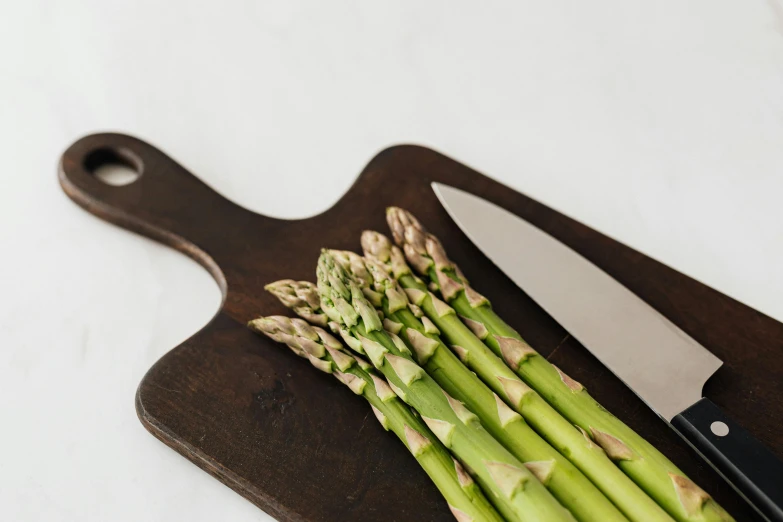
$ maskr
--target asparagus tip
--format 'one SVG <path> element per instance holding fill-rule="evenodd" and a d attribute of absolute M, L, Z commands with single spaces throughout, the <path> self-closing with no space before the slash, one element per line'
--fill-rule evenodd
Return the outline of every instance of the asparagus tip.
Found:
<path fill-rule="evenodd" d="M 395 242 L 399 244 L 402 242 L 405 231 L 405 227 L 408 222 L 404 213 L 399 207 L 391 206 L 386 208 L 386 216 L 387 222 L 392 232 Z"/>
<path fill-rule="evenodd" d="M 361 235 L 360 241 L 364 255 L 373 260 L 383 263 L 390 261 L 392 245 L 388 238 L 382 234 L 378 232 L 370 230 L 364 230 Z"/>

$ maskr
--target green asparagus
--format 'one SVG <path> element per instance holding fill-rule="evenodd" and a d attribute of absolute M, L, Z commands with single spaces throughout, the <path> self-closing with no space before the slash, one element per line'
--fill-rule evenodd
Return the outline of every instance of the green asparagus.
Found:
<path fill-rule="evenodd" d="M 384 265 L 347 251 L 330 251 L 334 258 L 359 283 L 364 294 L 373 305 L 385 313 L 384 327 L 393 339 L 401 338 L 416 357 L 417 361 L 442 388 L 477 414 L 485 428 L 516 457 L 532 470 L 559 501 L 580 521 L 606 522 L 628 519 L 568 460 L 539 436 L 517 413 L 512 410 L 471 371 L 441 342 L 438 329 L 427 316 L 418 318 L 412 309 L 416 310 L 405 293 L 388 273 Z"/>
<path fill-rule="evenodd" d="M 491 307 L 489 300 L 471 288 L 457 265 L 450 261 L 439 240 L 425 230 L 414 216 L 401 209 L 393 207 L 387 210 L 387 219 L 395 240 L 402 248 L 407 259 L 417 272 L 431 284 L 495 354 L 500 357 L 530 386 L 540 394 L 566 418 L 586 432 L 616 462 L 618 466 L 679 522 L 712 522 L 733 520 L 731 516 L 705 492 L 694 483 L 673 463 L 648 442 L 605 409 L 589 395 L 583 386 L 569 377 L 539 354 L 525 342 L 521 335 L 498 316 Z"/>
<path fill-rule="evenodd" d="M 420 307 L 439 329 L 457 356 L 512 408 L 519 413 L 540 435 L 578 468 L 630 519 L 636 522 L 661 521 L 671 522 L 672 518 L 652 499 L 614 465 L 605 452 L 583 431 L 564 418 L 536 392 L 529 387 L 458 318 L 453 308 L 428 291 L 424 282 L 412 275 L 400 249 L 392 244 L 386 237 L 376 232 L 365 231 L 362 237 L 362 244 L 367 256 L 386 265 L 416 305 Z"/>
<path fill-rule="evenodd" d="M 375 367 L 387 378 L 391 387 L 400 398 L 418 411 L 422 419 L 436 436 L 463 464 L 474 477 L 503 516 L 509 521 L 543 522 L 574 521 L 572 514 L 561 505 L 521 462 L 512 455 L 482 427 L 476 416 L 461 403 L 449 395 L 419 366 L 414 362 L 405 346 L 398 346 L 383 328 L 381 319 L 356 282 L 339 266 L 328 252 L 324 251 L 319 258 L 317 272 L 317 285 L 323 311 L 344 330 L 344 335 L 352 340 L 346 343 L 355 351 L 358 344 Z"/>
<path fill-rule="evenodd" d="M 370 367 L 369 363 L 346 352 L 342 344 L 327 332 L 302 320 L 279 316 L 271 316 L 254 319 L 247 325 L 252 329 L 288 346 L 298 355 L 309 359 L 316 368 L 332 374 L 355 393 L 362 396 L 369 402 L 376 417 L 387 431 L 391 430 L 405 444 L 447 501 L 449 507 L 458 522 L 504 522 L 501 517 L 488 501 L 478 486 L 460 464 L 452 458 L 448 451 L 432 433 L 392 391 L 385 380 L 361 366 Z"/>

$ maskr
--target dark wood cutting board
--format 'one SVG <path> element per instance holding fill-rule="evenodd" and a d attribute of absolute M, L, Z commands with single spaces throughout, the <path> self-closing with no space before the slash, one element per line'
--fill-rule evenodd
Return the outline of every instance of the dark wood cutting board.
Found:
<path fill-rule="evenodd" d="M 667 454 L 740 520 L 754 520 L 750 510 L 740 498 L 628 389 L 510 281 L 466 239 L 440 206 L 429 185 L 436 180 L 473 192 L 521 216 L 567 244 L 610 273 L 726 362 L 707 385 L 704 393 L 774 451 L 783 457 L 783 325 L 776 321 L 432 150 L 415 146 L 396 146 L 377 154 L 338 203 L 318 217 L 295 221 L 273 219 L 243 209 L 221 196 L 159 150 L 138 139 L 118 134 L 95 134 L 77 141 L 62 155 L 59 181 L 70 199 L 101 218 L 174 247 L 202 264 L 218 282 L 225 298 L 215 317 L 200 331 L 156 362 L 139 385 L 135 403 L 140 421 L 155 436 L 280 521 L 449 521 L 453 519 L 433 486 L 400 442 L 382 430 L 363 400 L 278 345 L 246 330 L 245 323 L 256 315 L 287 313 L 263 288 L 264 284 L 282 278 L 314 280 L 314 266 L 321 247 L 359 250 L 359 234 L 367 227 L 387 233 L 384 208 L 393 204 L 409 209 L 440 237 L 451 256 L 508 321 L 521 332 L 533 346 L 590 389 L 594 397 Z M 126 186 L 108 186 L 91 173 L 105 163 L 124 163 L 142 173 L 138 180 Z"/>

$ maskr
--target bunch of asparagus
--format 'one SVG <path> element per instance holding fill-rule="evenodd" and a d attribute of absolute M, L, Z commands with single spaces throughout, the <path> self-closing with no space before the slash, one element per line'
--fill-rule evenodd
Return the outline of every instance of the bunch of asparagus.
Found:
<path fill-rule="evenodd" d="M 492 506 L 464 468 L 455 460 L 421 420 L 415 416 L 391 389 L 387 381 L 370 370 L 371 365 L 361 358 L 347 353 L 341 342 L 319 327 L 310 325 L 302 320 L 279 316 L 257 318 L 249 323 L 250 328 L 288 346 L 294 353 L 309 360 L 315 368 L 333 375 L 357 395 L 363 396 L 371 406 L 372 410 L 384 429 L 392 431 L 411 452 L 447 501 L 450 509 L 458 521 L 483 520 L 498 522 L 503 520 Z"/>
<path fill-rule="evenodd" d="M 252 320 L 249 327 L 285 344 L 320 369 L 331 373 L 368 401 L 386 429 L 391 429 L 408 447 L 446 499 L 457 520 L 561 521 L 705 522 L 734 520 L 706 493 L 657 450 L 592 399 L 581 385 L 544 359 L 493 311 L 488 300 L 470 287 L 458 267 L 449 260 L 438 238 L 428 233 L 412 215 L 401 209 L 389 208 L 386 214 L 396 245 L 379 232 L 365 231 L 360 239 L 365 256 L 345 251 L 323 250 L 317 265 L 317 284 L 283 279 L 265 287 L 302 319 L 271 317 Z M 327 327 L 342 338 L 341 342 L 320 327 Z"/>

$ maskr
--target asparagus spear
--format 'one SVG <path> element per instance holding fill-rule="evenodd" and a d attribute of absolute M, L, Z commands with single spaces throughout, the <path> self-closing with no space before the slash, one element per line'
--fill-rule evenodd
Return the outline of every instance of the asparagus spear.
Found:
<path fill-rule="evenodd" d="M 420 279 L 412 276 L 401 251 L 384 236 L 376 232 L 366 231 L 361 238 L 366 255 L 385 264 L 394 275 L 411 298 L 434 323 L 466 366 L 472 370 L 513 409 L 522 415 L 527 422 L 548 442 L 576 466 L 630 519 L 637 522 L 660 521 L 672 522 L 672 518 L 613 463 L 602 448 L 595 444 L 588 434 L 565 419 L 537 393 L 529 387 L 458 318 L 454 309 L 431 293 Z"/>
<path fill-rule="evenodd" d="M 475 415 L 460 402 L 450 396 L 420 367 L 412 360 L 407 350 L 402 350 L 383 329 L 381 319 L 356 282 L 339 266 L 328 252 L 323 251 L 318 261 L 317 284 L 323 310 L 329 318 L 343 328 L 347 343 L 353 350 L 359 344 L 377 370 L 386 377 L 395 393 L 404 401 L 417 410 L 428 427 L 471 473 L 503 516 L 509 521 L 543 522 L 574 521 L 573 516 L 563 507 L 519 460 L 514 457 L 483 428 Z"/>
<path fill-rule="evenodd" d="M 400 208 L 392 207 L 387 210 L 387 219 L 395 240 L 403 249 L 406 257 L 415 270 L 440 292 L 443 297 L 496 355 L 503 358 L 512 369 L 529 385 L 538 392 L 564 416 L 589 434 L 624 471 L 679 522 L 705 522 L 733 520 L 731 516 L 706 493 L 694 483 L 673 463 L 648 442 L 610 413 L 591 397 L 582 385 L 570 378 L 530 347 L 519 334 L 496 314 L 487 299 L 471 288 L 461 271 L 448 257 L 439 240 L 425 230 L 414 216 Z"/>
<path fill-rule="evenodd" d="M 448 451 L 435 437 L 423 422 L 415 416 L 406 405 L 399 400 L 383 378 L 362 368 L 371 366 L 367 362 L 352 356 L 344 350 L 342 343 L 321 328 L 311 326 L 304 321 L 281 316 L 259 317 L 247 324 L 250 328 L 288 346 L 298 355 L 309 359 L 317 369 L 331 373 L 355 393 L 362 396 L 369 402 L 376 417 L 387 431 L 391 430 L 408 448 L 447 501 L 448 505 L 458 522 L 504 522 L 501 517 L 488 501 L 478 486 L 458 462 L 452 458 Z"/>
<path fill-rule="evenodd" d="M 580 521 L 609 522 L 627 519 L 575 466 L 545 441 L 516 413 L 512 410 L 471 371 L 441 342 L 437 328 L 427 317 L 417 318 L 405 293 L 388 273 L 385 266 L 351 252 L 329 251 L 347 272 L 355 277 L 367 299 L 385 314 L 384 326 L 391 335 L 397 334 L 415 355 L 418 362 L 446 392 L 463 403 L 478 416 L 485 428 L 516 457 L 534 472 L 556 498 Z M 578 438 L 580 444 L 591 446 L 582 438 Z M 598 448 L 589 450 L 602 453 Z"/>

